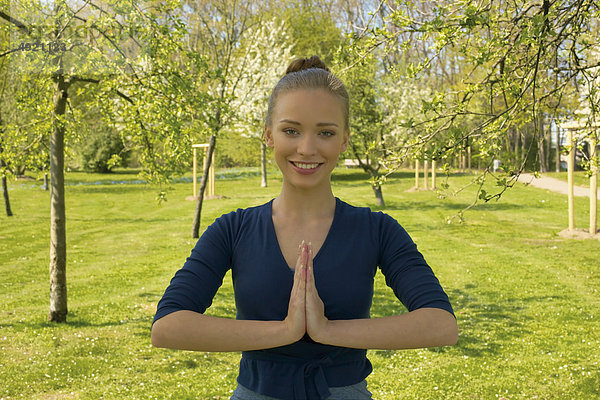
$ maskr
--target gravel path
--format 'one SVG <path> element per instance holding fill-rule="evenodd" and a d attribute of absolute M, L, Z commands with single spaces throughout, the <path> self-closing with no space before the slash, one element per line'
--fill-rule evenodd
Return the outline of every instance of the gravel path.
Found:
<path fill-rule="evenodd" d="M 554 178 L 541 176 L 540 178 L 536 178 L 533 174 L 527 173 L 522 173 L 519 177 L 519 182 L 524 183 L 528 183 L 535 187 L 545 189 L 556 192 L 564 194 L 568 194 L 568 186 L 567 182 Z M 574 186 L 574 196 L 583 197 L 589 197 L 590 193 L 589 188 L 578 186 Z M 600 199 L 600 188 L 598 191 L 598 196 Z"/>

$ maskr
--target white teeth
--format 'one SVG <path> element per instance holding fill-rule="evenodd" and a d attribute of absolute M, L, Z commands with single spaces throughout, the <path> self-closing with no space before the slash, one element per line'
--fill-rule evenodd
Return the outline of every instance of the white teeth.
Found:
<path fill-rule="evenodd" d="M 298 163 L 294 162 L 294 165 L 298 167 L 298 168 L 305 169 L 311 169 L 315 168 L 320 164 L 316 163 L 310 164 L 302 163 Z"/>

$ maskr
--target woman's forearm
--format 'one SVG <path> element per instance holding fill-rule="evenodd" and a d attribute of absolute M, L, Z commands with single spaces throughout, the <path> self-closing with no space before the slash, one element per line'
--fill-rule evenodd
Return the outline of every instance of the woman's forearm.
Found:
<path fill-rule="evenodd" d="M 182 310 L 167 315 L 156 321 L 152 327 L 151 339 L 154 346 L 159 347 L 185 350 L 208 351 L 246 351 L 270 348 L 289 344 L 299 340 L 290 336 L 282 321 L 271 321 L 237 320 L 210 316 L 186 310 Z"/>
<path fill-rule="evenodd" d="M 432 347 L 454 345 L 458 339 L 458 330 L 455 317 L 445 310 L 436 308 L 423 308 L 404 314 L 380 318 L 345 320 L 329 320 L 326 329 L 320 337 L 312 339 L 320 343 L 344 347 L 367 349 L 384 349 L 393 350 Z"/>

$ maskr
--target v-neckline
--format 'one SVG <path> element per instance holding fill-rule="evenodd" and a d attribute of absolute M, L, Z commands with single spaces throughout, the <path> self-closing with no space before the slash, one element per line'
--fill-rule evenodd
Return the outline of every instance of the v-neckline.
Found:
<path fill-rule="evenodd" d="M 267 211 L 269 223 L 271 234 L 274 238 L 278 251 L 280 260 L 284 265 L 288 267 L 288 270 L 292 273 L 296 270 L 290 267 L 288 263 L 283 254 L 276 232 L 274 225 L 272 214 L 272 206 L 274 199 L 273 199 L 268 203 L 269 205 Z M 313 259 L 313 262 L 317 262 L 316 261 L 329 241 L 333 230 L 336 223 L 337 218 L 340 211 L 340 198 L 334 197 L 336 202 L 335 207 L 333 219 L 326 236 L 324 241 L 319 250 Z"/>

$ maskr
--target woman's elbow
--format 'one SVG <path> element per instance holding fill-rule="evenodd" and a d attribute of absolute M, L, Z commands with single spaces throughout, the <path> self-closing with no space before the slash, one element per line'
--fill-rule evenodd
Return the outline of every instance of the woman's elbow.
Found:
<path fill-rule="evenodd" d="M 458 329 L 456 322 L 455 322 L 453 327 L 451 328 L 449 333 L 448 334 L 448 341 L 447 346 L 452 346 L 456 344 L 457 344 L 459 336 Z"/>
<path fill-rule="evenodd" d="M 432 342 L 431 347 L 448 346 L 455 345 L 458 341 L 458 330 L 457 321 L 453 314 L 444 309 L 436 308 L 422 310 L 426 312 L 430 323 L 429 328 L 431 331 L 432 337 L 431 335 Z"/>
<path fill-rule="evenodd" d="M 453 315 L 448 312 L 447 320 L 444 325 L 444 337 L 445 341 L 444 346 L 451 346 L 455 345 L 458 341 L 459 335 L 457 321 Z"/>
<path fill-rule="evenodd" d="M 167 347 L 165 342 L 165 338 L 164 329 L 162 329 L 161 324 L 159 319 L 158 321 L 154 322 L 151 329 L 151 343 L 154 347 L 163 348 Z"/>

